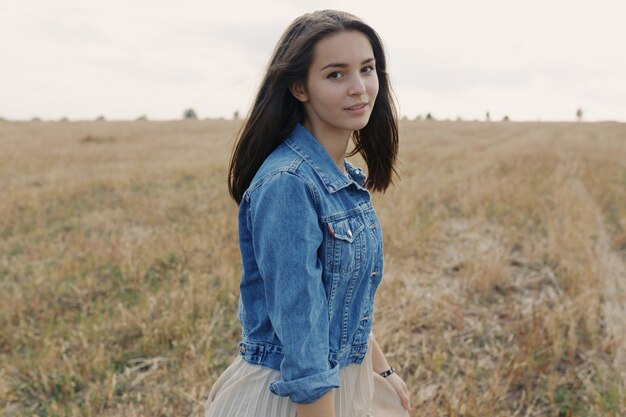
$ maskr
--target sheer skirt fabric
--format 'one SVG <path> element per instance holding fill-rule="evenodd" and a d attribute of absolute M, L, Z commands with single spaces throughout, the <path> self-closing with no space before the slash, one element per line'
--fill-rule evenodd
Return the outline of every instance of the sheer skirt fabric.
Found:
<path fill-rule="evenodd" d="M 205 417 L 297 417 L 296 404 L 287 397 L 277 396 L 269 391 L 269 384 L 280 377 L 280 371 L 247 363 L 238 355 L 232 363 L 222 374 L 214 384 L 209 394 L 205 411 Z M 370 347 L 362 364 L 352 364 L 340 370 L 340 387 L 332 390 L 336 417 L 409 417 L 408 413 L 401 405 L 399 398 L 390 383 L 373 370 L 372 351 Z"/>

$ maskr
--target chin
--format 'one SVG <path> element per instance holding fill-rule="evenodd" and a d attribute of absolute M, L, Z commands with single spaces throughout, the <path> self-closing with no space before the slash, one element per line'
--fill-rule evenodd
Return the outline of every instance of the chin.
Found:
<path fill-rule="evenodd" d="M 364 128 L 368 124 L 370 119 L 369 115 L 366 117 L 364 117 L 356 119 L 351 120 L 344 124 L 346 130 L 360 130 Z"/>
<path fill-rule="evenodd" d="M 367 125 L 369 122 L 369 116 L 366 120 L 358 122 L 352 124 L 353 126 L 351 130 L 355 131 L 356 130 L 360 130 L 367 126 Z"/>

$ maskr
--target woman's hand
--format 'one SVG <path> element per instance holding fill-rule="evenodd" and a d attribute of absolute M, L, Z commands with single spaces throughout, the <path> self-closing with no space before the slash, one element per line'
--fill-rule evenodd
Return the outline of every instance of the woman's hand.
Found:
<path fill-rule="evenodd" d="M 392 386 L 395 390 L 397 394 L 400 399 L 402 405 L 407 411 L 411 411 L 408 389 L 406 384 L 403 380 L 397 373 L 393 373 L 385 378 Z"/>
<path fill-rule="evenodd" d="M 397 373 L 393 373 L 385 378 L 392 386 L 396 392 L 401 402 L 401 404 L 407 411 L 411 411 L 408 389 L 406 384 Z M 390 368 L 389 364 L 386 359 L 372 331 L 371 337 L 373 368 L 376 373 L 380 374 L 381 370 L 386 370 Z"/>
<path fill-rule="evenodd" d="M 296 417 L 318 417 L 322 416 L 327 417 L 335 417 L 335 410 L 333 398 L 333 391 L 329 391 L 319 399 L 309 404 L 304 404 L 296 403 Z"/>

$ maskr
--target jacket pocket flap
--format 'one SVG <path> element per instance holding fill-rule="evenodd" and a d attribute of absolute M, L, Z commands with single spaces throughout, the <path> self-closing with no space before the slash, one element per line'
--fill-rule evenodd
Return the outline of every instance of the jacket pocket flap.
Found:
<path fill-rule="evenodd" d="M 345 219 L 334 221 L 328 223 L 328 229 L 331 235 L 332 236 L 339 239 L 344 240 L 351 243 L 358 235 L 360 233 L 364 230 L 365 226 L 358 218 L 351 217 Z"/>

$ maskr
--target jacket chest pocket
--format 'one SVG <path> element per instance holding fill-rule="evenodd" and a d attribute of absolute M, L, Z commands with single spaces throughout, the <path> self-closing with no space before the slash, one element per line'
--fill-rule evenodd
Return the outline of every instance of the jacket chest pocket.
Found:
<path fill-rule="evenodd" d="M 350 217 L 340 220 L 332 221 L 327 223 L 327 227 L 329 234 L 329 243 L 332 248 L 331 253 L 331 267 L 333 271 L 337 271 L 343 274 L 349 274 L 360 268 L 364 256 L 365 242 L 365 234 L 363 233 L 365 226 L 362 220 L 358 217 Z"/>

